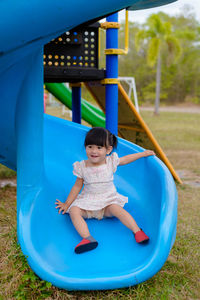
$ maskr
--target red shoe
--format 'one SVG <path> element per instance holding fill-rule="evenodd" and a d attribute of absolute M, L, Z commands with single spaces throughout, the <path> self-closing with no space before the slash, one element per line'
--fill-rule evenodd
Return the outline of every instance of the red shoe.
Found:
<path fill-rule="evenodd" d="M 135 235 L 135 239 L 137 243 L 144 243 L 148 241 L 149 241 L 149 237 L 141 230 L 137 232 L 133 235 Z"/>
<path fill-rule="evenodd" d="M 82 253 L 95 249 L 98 245 L 98 242 L 96 241 L 91 241 L 87 239 L 83 239 L 75 248 L 75 253 L 79 254 Z"/>

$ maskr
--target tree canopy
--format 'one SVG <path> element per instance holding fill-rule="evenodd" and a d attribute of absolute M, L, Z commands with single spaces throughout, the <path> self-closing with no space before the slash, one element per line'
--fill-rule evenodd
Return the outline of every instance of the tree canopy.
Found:
<path fill-rule="evenodd" d="M 195 18 L 188 6 L 181 14 L 173 17 L 161 12 L 156 15 L 151 15 L 144 24 L 139 24 L 130 22 L 129 28 L 130 49 L 128 55 L 119 57 L 119 76 L 130 76 L 135 77 L 139 101 L 149 103 L 154 103 L 156 90 L 156 56 L 160 48 L 160 53 L 162 62 L 161 75 L 161 83 L 160 98 L 162 103 L 168 103 L 191 102 L 200 104 L 200 24 Z M 123 48 L 124 38 L 124 26 L 122 26 L 119 33 L 119 45 Z M 137 50 L 140 44 L 140 51 Z M 164 38 L 165 43 L 162 42 Z"/>

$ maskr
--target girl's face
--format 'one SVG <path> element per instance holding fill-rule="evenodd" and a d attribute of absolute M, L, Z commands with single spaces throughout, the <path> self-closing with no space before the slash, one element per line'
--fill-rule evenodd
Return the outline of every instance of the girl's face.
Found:
<path fill-rule="evenodd" d="M 110 146 L 107 148 L 102 146 L 92 145 L 87 145 L 86 148 L 86 152 L 88 159 L 91 164 L 91 165 L 95 165 L 97 166 L 103 164 L 105 164 L 106 155 L 110 153 L 112 150 L 112 146 Z"/>

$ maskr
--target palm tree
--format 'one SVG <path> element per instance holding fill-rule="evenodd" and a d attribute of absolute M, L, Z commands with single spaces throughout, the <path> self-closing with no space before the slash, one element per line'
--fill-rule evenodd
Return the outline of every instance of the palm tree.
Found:
<path fill-rule="evenodd" d="M 167 63 L 170 64 L 174 63 L 179 57 L 181 53 L 181 47 L 179 42 L 175 35 L 172 31 L 172 27 L 170 22 L 166 22 L 162 21 L 159 14 L 152 14 L 147 20 L 146 27 L 138 32 L 135 37 L 135 43 L 137 51 L 141 49 L 142 42 L 147 43 L 147 62 L 149 66 L 153 67 L 157 62 L 156 79 L 156 89 L 155 108 L 154 113 L 158 116 L 159 110 L 160 99 L 161 79 L 161 75 L 162 55 L 163 51 L 167 48 Z"/>

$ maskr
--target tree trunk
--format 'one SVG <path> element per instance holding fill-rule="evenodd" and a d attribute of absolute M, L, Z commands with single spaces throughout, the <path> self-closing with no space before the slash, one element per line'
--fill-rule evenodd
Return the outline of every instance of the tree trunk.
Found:
<path fill-rule="evenodd" d="M 156 92 L 155 107 L 154 114 L 157 115 L 159 114 L 159 110 L 160 98 L 160 92 L 161 76 L 161 55 L 159 50 L 157 65 L 156 80 Z"/>

